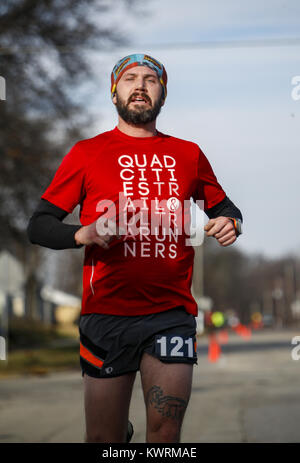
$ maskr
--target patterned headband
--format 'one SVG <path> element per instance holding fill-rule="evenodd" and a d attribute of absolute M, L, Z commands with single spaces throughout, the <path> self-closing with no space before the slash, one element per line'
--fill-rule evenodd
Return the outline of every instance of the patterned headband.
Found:
<path fill-rule="evenodd" d="M 166 71 L 164 67 L 160 62 L 148 55 L 142 54 L 131 54 L 119 60 L 114 67 L 111 74 L 111 97 L 113 97 L 115 93 L 117 84 L 119 80 L 125 71 L 135 66 L 141 65 L 145 65 L 156 71 L 163 89 L 163 99 L 165 100 L 167 93 L 167 75 Z"/>

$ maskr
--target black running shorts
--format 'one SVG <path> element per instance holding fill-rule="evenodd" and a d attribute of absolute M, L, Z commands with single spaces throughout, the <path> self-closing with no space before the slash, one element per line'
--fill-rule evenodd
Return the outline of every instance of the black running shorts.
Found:
<path fill-rule="evenodd" d="M 80 363 L 82 371 L 82 377 L 85 373 L 89 376 L 100 378 L 118 376 L 139 370 L 140 362 L 144 351 L 164 362 L 171 363 L 184 363 L 197 364 L 196 341 L 196 321 L 194 316 L 190 314 L 180 305 L 172 309 L 154 314 L 135 316 L 123 316 L 93 313 L 81 315 L 79 324 L 80 342 Z"/>

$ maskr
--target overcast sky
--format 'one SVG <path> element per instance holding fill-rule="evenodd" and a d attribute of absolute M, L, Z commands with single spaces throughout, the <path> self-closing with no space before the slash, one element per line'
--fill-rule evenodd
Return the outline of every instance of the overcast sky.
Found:
<path fill-rule="evenodd" d="M 268 257 L 277 257 L 287 252 L 300 253 L 299 175 L 300 169 L 300 99 L 295 101 L 291 94 L 293 87 L 291 81 L 294 76 L 300 76 L 300 0 L 269 0 L 248 2 L 237 0 L 163 0 L 151 0 L 143 3 L 144 16 L 128 16 L 121 5 L 114 12 L 114 19 L 127 31 L 131 41 L 131 46 L 117 49 L 112 53 L 93 53 L 95 75 L 99 75 L 99 89 L 93 91 L 86 100 L 90 111 L 97 115 L 97 123 L 89 132 L 90 137 L 112 128 L 117 124 L 117 115 L 110 99 L 110 72 L 117 59 L 131 53 L 148 53 L 163 62 L 168 74 L 168 94 L 166 103 L 158 119 L 158 129 L 163 132 L 198 143 L 208 158 L 219 181 L 229 197 L 241 210 L 244 220 L 244 233 L 234 245 L 247 252 L 259 252 Z M 244 41 L 256 40 L 256 46 L 247 46 Z M 266 46 L 265 42 L 272 39 L 275 46 Z M 299 38 L 298 45 L 292 45 L 294 38 Z M 204 42 L 210 42 L 205 48 L 200 44 Z M 231 45 L 231 41 L 238 41 L 236 46 Z M 212 47 L 211 42 L 218 42 Z"/>

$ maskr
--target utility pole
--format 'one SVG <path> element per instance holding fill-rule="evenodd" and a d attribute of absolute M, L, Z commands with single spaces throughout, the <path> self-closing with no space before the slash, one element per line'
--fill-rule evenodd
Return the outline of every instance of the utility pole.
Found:
<path fill-rule="evenodd" d="M 285 263 L 284 268 L 284 273 L 285 299 L 286 303 L 285 312 L 285 324 L 290 325 L 293 321 L 293 317 L 291 309 L 291 304 L 296 298 L 296 287 L 295 274 L 294 261 L 291 259 L 290 261 Z"/>

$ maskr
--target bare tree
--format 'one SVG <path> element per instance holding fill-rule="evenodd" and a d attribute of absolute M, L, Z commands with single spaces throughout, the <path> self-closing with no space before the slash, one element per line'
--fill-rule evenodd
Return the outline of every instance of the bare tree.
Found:
<path fill-rule="evenodd" d="M 74 141 L 84 137 L 91 122 L 83 101 L 73 97 L 81 82 L 93 77 L 91 65 L 87 58 L 87 50 L 106 50 L 128 41 L 125 30 L 121 30 L 111 13 L 117 5 L 124 4 L 129 9 L 133 8 L 134 0 L 118 0 L 111 2 L 104 0 L 2 0 L 0 4 L 0 75 L 6 80 L 6 101 L 0 101 L 0 182 L 1 186 L 0 223 L 1 247 L 7 248 L 23 261 L 28 281 L 33 281 L 38 261 L 39 249 L 28 244 L 25 229 L 29 218 L 46 185 L 48 185 L 63 155 Z"/>
<path fill-rule="evenodd" d="M 287 255 L 280 258 L 268 258 L 259 254 L 249 255 L 240 251 L 235 245 L 227 248 L 221 248 L 216 242 L 206 238 L 204 248 L 204 294 L 211 297 L 214 303 L 213 310 L 220 310 L 235 309 L 242 322 L 247 323 L 251 320 L 251 315 L 254 311 L 273 316 L 273 323 L 278 326 L 288 326 L 295 323 L 291 309 L 292 302 L 296 300 L 300 292 L 299 279 L 300 271 L 300 260 L 294 255 Z"/>

